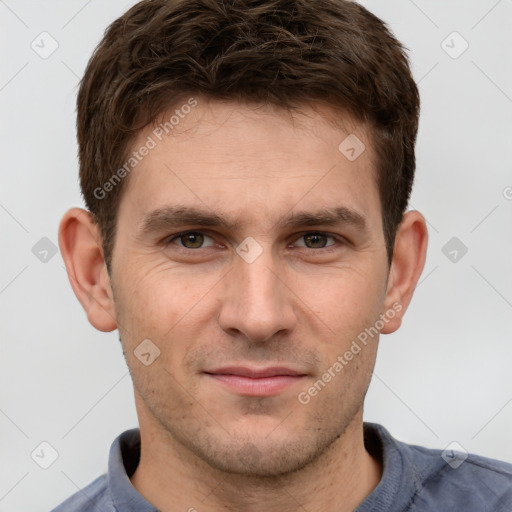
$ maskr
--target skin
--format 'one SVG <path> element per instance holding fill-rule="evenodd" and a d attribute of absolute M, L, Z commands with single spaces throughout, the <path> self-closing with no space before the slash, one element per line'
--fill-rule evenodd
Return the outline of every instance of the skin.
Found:
<path fill-rule="evenodd" d="M 87 212 L 76 207 L 64 214 L 59 231 L 59 243 L 72 286 L 92 325 L 101 331 L 118 330 L 132 378 L 142 440 L 141 461 L 131 481 L 136 489 L 159 510 L 238 511 L 351 511 L 379 484 L 383 466 L 364 449 L 362 420 L 363 404 L 377 355 L 377 335 L 305 405 L 296 396 L 311 387 L 364 330 L 392 308 L 396 313 L 380 331 L 386 335 L 398 329 L 424 266 L 428 234 L 424 217 L 418 211 L 407 211 L 397 233 L 392 266 L 388 266 L 369 128 L 320 104 L 304 105 L 300 113 L 289 114 L 277 108 L 221 102 L 198 97 L 198 105 L 136 167 L 128 179 L 119 208 L 111 276 L 106 269 L 98 230 Z M 284 365 L 299 369 L 307 375 L 280 393 L 267 397 L 242 396 L 202 372 L 230 364 Z M 241 222 L 235 230 L 197 225 L 164 226 L 157 232 L 141 234 L 141 221 L 150 210 L 177 204 L 198 207 Z M 366 218 L 366 231 L 350 224 L 305 226 L 291 229 L 279 227 L 278 221 L 289 214 L 345 205 Z M 351 162 L 337 148 L 350 132 L 366 144 L 366 150 Z M 148 337 L 161 352 L 150 366 L 143 365 L 133 352 Z M 246 237 L 254 237 L 263 252 L 250 264 L 235 252 Z M 141 130 L 132 148 L 140 148 L 154 127 Z M 174 238 L 180 231 L 201 231 L 196 240 Z M 334 115 L 343 122 L 339 127 L 330 122 Z M 319 239 L 303 236 L 313 232 L 321 235 Z"/>

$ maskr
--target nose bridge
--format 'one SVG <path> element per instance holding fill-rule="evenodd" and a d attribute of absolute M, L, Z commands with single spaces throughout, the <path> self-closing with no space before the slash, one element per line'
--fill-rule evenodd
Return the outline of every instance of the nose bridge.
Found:
<path fill-rule="evenodd" d="M 282 282 L 283 278 L 279 271 L 279 262 L 276 263 L 271 247 L 253 239 L 245 239 L 236 250 L 240 257 L 235 259 L 223 303 L 219 320 L 224 330 L 236 330 L 241 332 L 252 341 L 265 341 L 280 331 L 292 329 L 295 321 L 292 299 L 286 285 Z"/>
<path fill-rule="evenodd" d="M 240 262 L 237 264 L 239 271 L 237 274 L 239 276 L 241 289 L 239 290 L 240 298 L 245 298 L 260 308 L 271 308 L 273 302 L 280 302 L 281 289 L 283 285 L 279 279 L 276 271 L 274 262 L 270 261 L 273 257 L 269 256 L 264 258 L 260 256 L 259 261 L 257 260 L 252 263 Z"/>

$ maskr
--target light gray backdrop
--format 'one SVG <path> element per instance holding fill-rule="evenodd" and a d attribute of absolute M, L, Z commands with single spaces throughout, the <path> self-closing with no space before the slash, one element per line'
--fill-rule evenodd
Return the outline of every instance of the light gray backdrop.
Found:
<path fill-rule="evenodd" d="M 510 330 L 512 325 L 512 56 L 512 0 L 363 1 L 365 6 L 384 19 L 410 50 L 414 75 L 421 89 L 422 111 L 417 150 L 417 177 L 410 207 L 420 210 L 429 221 L 430 241 L 425 269 L 402 327 L 396 334 L 381 337 L 378 361 L 366 404 L 366 420 L 383 423 L 400 440 L 442 449 L 455 441 L 468 451 L 512 462 L 512 347 Z M 105 471 L 110 443 L 122 431 L 137 425 L 131 385 L 116 333 L 103 334 L 92 328 L 71 289 L 59 251 L 55 252 L 59 219 L 69 206 L 83 206 L 78 188 L 75 129 L 75 101 L 78 81 L 106 26 L 132 5 L 132 1 L 69 0 L 35 1 L 0 0 L 0 52 L 1 164 L 0 211 L 2 246 L 0 273 L 1 332 L 0 385 L 0 511 L 47 511 Z"/>

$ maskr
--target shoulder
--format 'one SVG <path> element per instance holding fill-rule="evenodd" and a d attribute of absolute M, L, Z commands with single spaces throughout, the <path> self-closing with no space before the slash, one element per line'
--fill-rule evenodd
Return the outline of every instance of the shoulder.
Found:
<path fill-rule="evenodd" d="M 108 488 L 107 475 L 102 475 L 88 485 L 71 496 L 50 512 L 97 512 L 99 509 L 102 512 L 116 512 L 112 502 Z"/>
<path fill-rule="evenodd" d="M 368 503 L 371 508 L 361 510 L 394 510 L 402 512 L 460 512 L 512 512 L 512 464 L 503 461 L 469 453 L 457 443 L 453 443 L 446 449 L 434 449 L 404 442 L 396 439 L 382 425 L 365 423 L 365 444 L 369 452 L 382 460 L 384 468 L 383 476 L 379 485 L 374 492 L 374 500 Z M 383 499 L 388 508 L 382 508 Z M 379 502 L 377 508 L 375 500 Z M 459 449 L 452 450 L 453 446 Z"/>
<path fill-rule="evenodd" d="M 414 472 L 416 492 L 411 499 L 411 510 L 464 510 L 468 512 L 475 511 L 512 511 L 512 464 L 502 461 L 474 454 L 470 454 L 460 451 L 433 449 L 397 442 L 403 456 L 410 459 Z M 443 508 L 439 509 L 439 504 L 443 504 Z"/>
<path fill-rule="evenodd" d="M 110 448 L 107 473 L 100 476 L 87 486 L 79 490 L 65 501 L 55 508 L 52 512 L 113 512 L 122 511 L 127 501 L 131 501 L 135 505 L 147 504 L 130 483 L 128 475 L 133 473 L 138 463 L 140 456 L 140 432 L 138 428 L 124 431 L 115 439 Z"/>

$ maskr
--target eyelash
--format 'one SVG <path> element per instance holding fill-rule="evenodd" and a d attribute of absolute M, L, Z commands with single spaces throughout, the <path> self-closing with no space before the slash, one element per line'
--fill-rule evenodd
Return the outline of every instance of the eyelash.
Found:
<path fill-rule="evenodd" d="M 325 232 L 319 231 L 309 231 L 301 234 L 294 240 L 298 240 L 308 235 L 317 235 L 326 236 L 335 240 L 337 243 L 324 247 L 318 248 L 300 247 L 300 249 L 305 249 L 308 251 L 328 253 L 338 248 L 340 244 L 343 245 L 348 242 L 342 237 Z M 201 247 L 194 249 L 184 247 L 171 243 L 175 240 L 187 234 L 200 234 L 214 238 L 206 232 L 199 230 L 189 230 L 166 237 L 161 243 L 166 248 L 172 245 L 176 245 L 181 250 L 189 252 L 207 248 L 208 247 Z"/>

